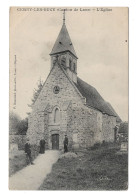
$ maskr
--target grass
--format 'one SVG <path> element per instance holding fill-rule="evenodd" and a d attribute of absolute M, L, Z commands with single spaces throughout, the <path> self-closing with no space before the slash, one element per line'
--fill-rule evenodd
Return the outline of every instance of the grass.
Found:
<path fill-rule="evenodd" d="M 13 175 L 15 173 L 23 168 L 27 165 L 26 156 L 24 152 L 25 151 L 12 151 L 12 153 L 10 153 L 9 160 L 9 176 Z"/>
<path fill-rule="evenodd" d="M 77 157 L 75 158 L 63 158 L 59 159 L 57 163 L 53 165 L 52 171 L 47 177 L 42 184 L 39 189 L 42 190 L 127 190 L 128 174 L 128 158 L 127 154 L 122 154 L 118 155 L 117 152 L 118 149 L 115 147 L 103 146 L 101 147 L 93 148 L 85 151 L 81 151 L 77 152 Z"/>
<path fill-rule="evenodd" d="M 29 163 L 26 157 L 26 155 L 24 151 L 25 150 L 18 150 L 14 151 L 15 150 L 9 152 L 9 176 L 13 175 L 13 174 L 27 166 Z M 30 148 L 32 148 L 32 152 L 31 155 L 33 160 L 37 157 L 39 153 L 39 148 L 38 150 L 37 146 L 34 145 Z"/>

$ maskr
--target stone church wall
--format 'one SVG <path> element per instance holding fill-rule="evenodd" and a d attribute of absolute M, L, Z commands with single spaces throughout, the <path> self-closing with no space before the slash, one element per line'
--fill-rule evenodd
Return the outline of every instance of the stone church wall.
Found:
<path fill-rule="evenodd" d="M 68 112 L 68 130 L 67 128 L 69 139 L 69 143 L 71 147 L 72 144 L 72 148 L 85 148 L 93 146 L 95 142 L 101 142 L 102 140 L 102 133 L 101 129 L 98 128 L 97 119 L 99 112 L 93 109 L 89 108 L 85 106 L 81 106 L 83 107 L 72 107 Z M 102 122 L 100 126 L 102 127 Z M 100 115 L 102 115 L 101 112 Z"/>
<path fill-rule="evenodd" d="M 104 141 L 109 142 L 113 142 L 114 140 L 114 128 L 116 124 L 116 117 L 110 116 L 106 114 L 103 114 L 103 115 L 102 119 L 103 117 L 102 130 L 102 136 Z"/>
<path fill-rule="evenodd" d="M 60 110 L 60 119 L 58 123 L 54 123 L 53 118 L 54 120 L 54 108 L 53 110 L 49 115 L 49 120 L 50 118 L 48 125 L 48 132 L 49 142 L 48 140 L 49 149 L 52 149 L 52 140 L 51 138 L 53 134 L 59 134 L 59 149 L 63 149 L 64 146 L 63 145 L 64 137 L 67 132 L 67 117 L 66 110 L 63 110 L 61 107 Z"/>
<path fill-rule="evenodd" d="M 44 113 L 44 138 L 46 143 L 45 146 L 46 149 L 49 149 L 49 132 L 48 128 L 49 118 L 49 114 L 46 110 Z"/>
<path fill-rule="evenodd" d="M 44 122 L 45 118 L 44 116 L 44 112 L 36 111 L 38 112 L 32 112 L 31 116 L 29 116 L 28 124 L 29 128 L 27 132 L 27 137 L 29 137 L 30 141 L 31 144 L 34 145 L 39 145 L 40 140 L 43 138 L 44 134 Z"/>
<path fill-rule="evenodd" d="M 103 139 L 102 134 L 102 122 L 103 124 L 102 117 L 102 113 L 98 111 L 97 112 L 97 121 L 96 122 L 97 126 L 96 130 L 94 134 L 94 139 L 96 140 L 95 143 L 102 143 Z"/>
<path fill-rule="evenodd" d="M 45 138 L 46 140 L 46 149 L 52 149 L 52 139 L 51 141 L 52 134 L 56 133 L 60 135 L 59 138 L 59 149 L 63 149 L 63 144 L 64 136 L 67 132 L 69 140 L 69 145 L 70 149 L 74 147 L 89 147 L 93 145 L 97 142 L 102 142 L 103 140 L 108 141 L 113 141 L 114 133 L 113 127 L 115 126 L 115 117 L 111 117 L 107 115 L 105 115 L 98 111 L 94 109 L 88 107 L 84 105 L 84 98 L 80 97 L 80 96 L 75 88 L 58 65 L 55 65 L 47 79 L 33 107 L 32 113 L 30 114 L 28 122 L 29 122 L 28 126 L 29 126 L 28 130 L 27 135 L 30 139 L 31 145 L 39 145 L 40 139 Z M 60 120 L 59 124 L 54 124 L 53 121 L 54 115 L 54 111 L 55 107 L 58 107 L 60 111 Z M 58 94 L 54 94 L 53 90 L 55 86 L 59 86 L 60 90 Z"/>
<path fill-rule="evenodd" d="M 64 73 L 58 65 L 55 65 L 47 79 L 45 84 L 38 97 L 34 105 L 34 110 L 41 110 L 45 109 L 48 103 L 55 106 L 56 105 L 60 107 L 61 106 L 63 101 L 71 101 L 77 104 L 82 104 L 82 99 L 78 94 L 78 93 L 74 87 L 72 85 Z M 60 90 L 58 94 L 53 93 L 53 90 L 55 86 L 59 86 Z"/>
<path fill-rule="evenodd" d="M 29 117 L 28 122 L 28 130 L 27 135 L 30 139 L 31 144 L 35 144 L 38 145 L 40 140 L 44 137 L 48 137 L 48 142 L 47 140 L 48 146 L 46 147 L 51 149 L 51 136 L 57 128 L 53 125 L 51 121 L 52 115 L 52 110 L 56 106 L 60 108 L 61 117 L 61 121 L 60 125 L 59 130 L 63 131 L 63 132 L 60 137 L 60 143 L 61 149 L 63 146 L 63 142 L 64 136 L 67 130 L 67 116 L 65 116 L 66 111 L 65 110 L 65 105 L 71 100 L 72 104 L 76 106 L 82 105 L 84 101 L 82 97 L 80 97 L 77 91 L 72 85 L 64 73 L 58 65 L 56 65 L 52 70 L 45 83 L 33 107 L 32 112 Z M 58 94 L 53 93 L 53 90 L 55 86 L 59 86 L 60 90 Z"/>

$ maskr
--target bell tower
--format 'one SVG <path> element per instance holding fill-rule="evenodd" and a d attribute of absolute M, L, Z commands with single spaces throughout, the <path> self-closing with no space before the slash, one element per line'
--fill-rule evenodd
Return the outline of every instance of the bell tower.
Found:
<path fill-rule="evenodd" d="M 64 9 L 63 18 L 63 24 L 59 34 L 56 41 L 50 54 L 51 58 L 51 69 L 54 66 L 57 58 L 59 63 L 64 69 L 67 73 L 70 78 L 73 82 L 77 83 L 77 60 L 78 58 L 75 51 L 71 40 L 66 27 L 65 20 L 65 11 Z"/>

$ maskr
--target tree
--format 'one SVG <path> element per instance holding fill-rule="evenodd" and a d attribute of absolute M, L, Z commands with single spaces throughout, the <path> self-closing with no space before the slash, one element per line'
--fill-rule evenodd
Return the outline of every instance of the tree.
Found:
<path fill-rule="evenodd" d="M 24 118 L 26 119 L 21 120 L 19 124 L 18 133 L 18 134 L 22 135 L 26 135 L 28 127 L 28 118 Z"/>
<path fill-rule="evenodd" d="M 16 114 L 14 112 L 10 112 L 9 117 L 9 133 L 12 134 L 18 134 L 18 131 L 21 118 Z"/>
<path fill-rule="evenodd" d="M 26 118 L 22 120 L 21 119 L 18 115 L 12 112 L 9 114 L 9 132 L 10 134 L 19 135 L 25 135 L 27 131 L 28 127 L 28 118 Z"/>
<path fill-rule="evenodd" d="M 32 108 L 32 107 L 34 104 L 37 98 L 40 93 L 41 90 L 43 86 L 43 81 L 41 79 L 41 77 L 38 81 L 37 88 L 34 88 L 33 92 L 33 96 L 31 100 L 33 102 L 29 105 L 28 106 Z M 28 114 L 29 114 L 29 113 L 28 112 Z"/>

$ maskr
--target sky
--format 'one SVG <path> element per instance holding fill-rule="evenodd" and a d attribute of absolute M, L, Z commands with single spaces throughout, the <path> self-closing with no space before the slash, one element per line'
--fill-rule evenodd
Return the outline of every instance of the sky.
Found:
<path fill-rule="evenodd" d="M 89 8 L 88 10 L 84 10 L 84 8 L 77 8 L 76 12 L 74 8 L 68 8 L 65 15 L 66 21 L 66 25 L 78 58 L 77 68 L 78 66 L 78 76 L 83 80 L 96 88 L 103 98 L 111 104 L 123 121 L 128 121 L 128 8 L 110 8 L 109 10 L 97 8 Z M 38 81 L 40 78 L 45 81 L 50 71 L 50 53 L 62 26 L 63 20 L 63 10 L 56 8 L 50 10 L 42 8 L 41 10 L 36 8 L 26 9 L 22 7 L 21 9 L 17 8 L 11 8 L 10 11 L 10 111 L 14 111 L 22 118 L 27 117 L 27 112 L 31 111 L 27 104 L 31 104 L 31 99 L 33 95 L 33 91 L 37 86 Z"/>

